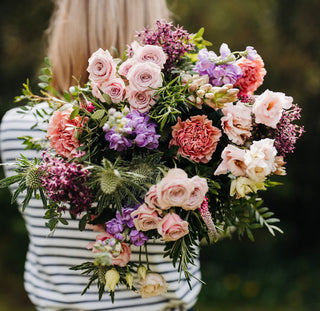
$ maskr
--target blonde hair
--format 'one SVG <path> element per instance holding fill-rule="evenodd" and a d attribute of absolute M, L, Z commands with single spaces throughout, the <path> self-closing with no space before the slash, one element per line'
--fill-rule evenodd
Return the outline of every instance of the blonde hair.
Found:
<path fill-rule="evenodd" d="M 51 60 L 52 64 L 53 78 L 53 85 L 58 91 L 62 92 L 66 90 L 75 83 L 73 76 L 78 79 L 83 83 L 87 82 L 88 75 L 86 71 L 89 56 L 99 48 L 111 50 L 112 47 L 116 48 L 121 54 L 125 49 L 127 44 L 134 40 L 135 32 L 153 24 L 156 19 L 169 19 L 169 11 L 167 7 L 166 0 L 57 0 L 55 9 L 48 30 L 48 56 Z"/>

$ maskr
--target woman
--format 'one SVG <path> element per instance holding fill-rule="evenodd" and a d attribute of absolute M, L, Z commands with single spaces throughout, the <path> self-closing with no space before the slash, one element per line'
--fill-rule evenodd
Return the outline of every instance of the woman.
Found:
<path fill-rule="evenodd" d="M 96 232 L 86 230 L 81 233 L 78 229 L 78 221 L 68 219 L 69 223 L 67 227 L 61 226 L 56 229 L 53 236 L 49 236 L 49 229 L 45 227 L 43 218 L 44 211 L 39 200 L 32 200 L 23 215 L 25 220 L 30 240 L 25 267 L 25 288 L 31 300 L 38 310 L 137 310 L 141 311 L 172 310 L 189 310 L 194 305 L 201 286 L 197 280 L 192 280 L 192 292 L 185 279 L 178 281 L 179 277 L 170 260 L 162 256 L 162 244 L 153 244 L 148 247 L 150 267 L 153 271 L 162 274 L 169 285 L 168 291 L 165 295 L 142 299 L 139 294 L 129 291 L 123 287 L 119 287 L 116 293 L 114 305 L 106 293 L 99 302 L 96 287 L 92 286 L 84 296 L 80 295 L 86 284 L 88 278 L 81 276 L 78 272 L 70 270 L 70 267 L 91 259 L 91 252 L 86 249 L 88 243 L 95 240 Z M 48 31 L 48 55 L 52 62 L 53 76 L 53 86 L 62 93 L 75 83 L 72 77 L 85 83 L 87 79 L 87 61 L 91 54 L 99 48 L 108 49 L 115 47 L 122 53 L 126 45 L 132 41 L 136 30 L 141 30 L 144 26 L 152 24 L 155 19 L 162 18 L 168 18 L 168 11 L 165 0 L 61 0 L 56 2 L 56 7 Z M 17 113 L 17 109 L 13 109 L 4 116 L 1 126 L 1 142 L 3 163 L 12 162 L 22 153 L 29 158 L 36 157 L 36 152 L 31 150 L 25 151 L 17 137 L 28 135 L 39 138 L 43 138 L 45 132 L 29 128 L 36 122 L 32 114 L 24 115 Z M 190 272 L 199 278 L 200 272 L 198 267 L 192 267 Z M 132 260 L 138 261 L 138 251 L 133 251 Z M 13 174 L 12 167 L 6 167 L 6 175 Z"/>

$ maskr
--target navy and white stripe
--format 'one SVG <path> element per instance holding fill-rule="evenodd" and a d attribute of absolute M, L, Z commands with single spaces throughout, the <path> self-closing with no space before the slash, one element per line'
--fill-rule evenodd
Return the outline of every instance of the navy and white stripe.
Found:
<path fill-rule="evenodd" d="M 87 244 L 95 240 L 97 233 L 89 230 L 81 232 L 78 229 L 78 221 L 68 218 L 69 226 L 60 225 L 52 236 L 43 219 L 44 211 L 40 201 L 33 198 L 23 214 L 30 240 L 25 266 L 25 288 L 31 300 L 38 310 L 45 311 L 62 310 L 66 311 L 75 310 L 117 310 L 122 311 L 126 310 L 137 311 L 178 310 L 187 310 L 195 304 L 201 285 L 199 281 L 192 279 L 192 292 L 185 279 L 179 281 L 179 274 L 173 267 L 169 258 L 163 258 L 163 244 L 158 241 L 148 246 L 150 268 L 155 272 L 162 274 L 169 285 L 166 295 L 142 299 L 140 295 L 119 286 L 115 296 L 115 303 L 112 304 L 107 293 L 99 302 L 96 288 L 93 284 L 84 296 L 80 295 L 87 282 L 87 277 L 81 276 L 79 271 L 71 271 L 70 267 L 92 259 L 91 251 L 86 249 Z M 44 138 L 44 131 L 29 128 L 37 122 L 31 113 L 27 114 L 16 113 L 18 109 L 12 109 L 5 114 L 1 123 L 1 155 L 3 163 L 12 163 L 22 154 L 31 159 L 38 155 L 34 150 L 24 150 L 23 142 L 16 137 L 29 135 L 33 137 Z M 191 273 L 200 278 L 199 262 L 197 259 L 196 266 L 190 266 Z M 131 260 L 138 261 L 139 249 L 133 249 Z M 12 175 L 14 166 L 9 165 L 4 168 L 7 176 Z M 45 108 L 47 104 L 41 104 L 41 108 Z M 18 201 L 23 199 L 23 196 L 19 196 Z"/>

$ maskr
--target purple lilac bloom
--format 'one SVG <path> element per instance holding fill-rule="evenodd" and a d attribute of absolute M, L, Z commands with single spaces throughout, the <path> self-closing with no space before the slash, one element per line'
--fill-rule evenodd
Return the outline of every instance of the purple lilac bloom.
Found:
<path fill-rule="evenodd" d="M 144 244 L 148 239 L 148 237 L 144 234 L 141 232 L 136 230 L 132 230 L 129 235 L 130 239 L 131 242 L 136 246 L 140 246 Z"/>
<path fill-rule="evenodd" d="M 201 75 L 206 75 L 206 73 L 209 77 L 211 76 L 213 71 L 215 68 L 215 63 L 212 61 L 217 58 L 217 56 L 213 51 L 209 51 L 205 48 L 203 49 L 201 49 L 198 54 L 198 62 L 196 63 L 195 70 Z"/>
<path fill-rule="evenodd" d="M 231 52 L 231 51 L 226 43 L 223 43 L 220 47 L 220 56 L 223 60 L 224 59 L 230 56 Z"/>
<path fill-rule="evenodd" d="M 165 71 L 172 69 L 186 53 L 194 51 L 194 46 L 191 42 L 190 34 L 180 26 L 174 27 L 171 22 L 166 22 L 157 20 L 155 25 L 152 29 L 147 27 L 142 31 L 137 33 L 137 37 L 140 43 L 144 44 L 161 46 L 163 50 L 168 56 L 167 60 L 164 66 Z"/>
<path fill-rule="evenodd" d="M 106 223 L 106 232 L 112 235 L 114 235 L 118 233 L 120 233 L 124 230 L 123 226 L 122 221 L 116 218 L 114 218 L 107 222 Z"/>
<path fill-rule="evenodd" d="M 94 197 L 90 189 L 86 184 L 90 172 L 84 168 L 81 164 L 65 162 L 62 158 L 55 157 L 47 152 L 43 152 L 42 157 L 43 161 L 40 168 L 44 173 L 41 178 L 43 187 L 45 188 L 45 192 L 49 199 L 59 204 L 61 210 L 67 209 L 66 205 L 69 205 L 70 214 L 77 215 L 84 211 L 88 210 L 92 205 Z"/>

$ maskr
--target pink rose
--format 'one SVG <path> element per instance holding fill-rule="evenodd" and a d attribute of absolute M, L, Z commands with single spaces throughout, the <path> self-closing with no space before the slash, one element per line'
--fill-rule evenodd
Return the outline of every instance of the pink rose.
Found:
<path fill-rule="evenodd" d="M 152 62 L 156 64 L 162 69 L 166 61 L 167 57 L 163 50 L 160 46 L 152 45 L 146 45 L 144 46 L 139 48 L 134 51 L 134 59 L 135 59 L 139 62 Z"/>
<path fill-rule="evenodd" d="M 146 192 L 145 199 L 145 203 L 150 207 L 154 209 L 158 208 L 159 204 L 158 202 L 157 191 L 157 187 L 156 185 L 152 185 L 147 193 Z"/>
<path fill-rule="evenodd" d="M 245 151 L 246 150 L 241 149 L 230 144 L 226 147 L 225 147 L 221 155 L 222 161 L 214 173 L 214 175 L 227 174 L 229 170 L 234 176 L 245 176 L 246 174 L 246 166 L 244 161 Z"/>
<path fill-rule="evenodd" d="M 157 211 L 153 208 L 152 208 L 145 204 L 142 204 L 138 209 L 131 213 L 131 217 L 134 217 L 133 221 L 135 226 L 138 231 L 146 231 L 154 229 L 156 229 L 161 219 L 158 215 Z"/>
<path fill-rule="evenodd" d="M 87 249 L 91 249 L 93 253 L 95 253 L 102 252 L 94 247 L 94 246 L 97 242 L 101 241 L 102 242 L 104 241 L 113 238 L 111 237 L 113 236 L 108 233 L 105 232 L 96 236 L 96 240 L 95 242 L 91 242 L 87 245 Z"/>
<path fill-rule="evenodd" d="M 162 237 L 164 241 L 175 241 L 189 233 L 188 224 L 188 222 L 182 220 L 179 215 L 178 215 L 174 213 L 168 213 L 162 220 L 159 224 L 158 227 L 158 232 Z"/>
<path fill-rule="evenodd" d="M 189 200 L 191 194 L 194 190 L 194 186 L 192 181 L 188 177 L 186 173 L 181 169 L 170 169 L 168 173 L 157 185 L 157 193 L 159 208 L 162 209 L 168 209 L 174 206 L 180 207 L 185 205 Z"/>
<path fill-rule="evenodd" d="M 184 156 L 189 158 L 193 161 L 197 162 L 208 163 L 211 159 L 214 152 L 221 136 L 221 131 L 217 128 L 212 125 L 212 121 L 208 119 L 205 115 L 196 115 L 198 116 L 193 116 L 185 121 L 182 122 L 180 118 L 178 118 L 178 123 L 172 127 L 172 139 L 169 144 L 179 146 L 178 153 Z"/>
<path fill-rule="evenodd" d="M 144 113 L 149 111 L 151 107 L 155 104 L 155 102 L 152 97 L 154 93 L 154 91 L 145 91 L 129 90 L 128 102 L 129 102 L 131 109 L 135 110 L 141 113 Z"/>
<path fill-rule="evenodd" d="M 246 58 L 243 58 L 238 61 L 237 64 L 241 69 L 243 75 L 238 79 L 234 85 L 234 87 L 239 87 L 242 94 L 252 95 L 263 82 L 264 76 L 266 75 L 266 71 L 264 67 L 264 63 L 261 57 L 258 54 L 254 60 L 250 60 Z"/>
<path fill-rule="evenodd" d="M 232 103 L 227 103 L 225 107 L 222 111 L 224 115 L 221 120 L 222 127 L 225 133 L 232 142 L 238 145 L 243 145 L 245 142 L 251 135 L 252 126 L 251 109 L 240 102 L 235 105 Z"/>
<path fill-rule="evenodd" d="M 289 109 L 292 105 L 293 98 L 287 96 L 283 93 L 279 92 L 274 92 L 267 90 L 256 98 L 255 102 L 253 105 L 252 110 L 255 115 L 255 123 L 261 123 L 275 129 L 282 115 L 283 109 Z"/>
<path fill-rule="evenodd" d="M 129 244 L 125 243 L 121 243 L 122 250 L 118 256 L 114 257 L 112 257 L 112 265 L 116 265 L 121 267 L 125 267 L 130 260 L 131 254 L 131 249 Z"/>
<path fill-rule="evenodd" d="M 102 91 L 110 96 L 112 102 L 115 103 L 119 103 L 124 100 L 126 91 L 126 87 L 124 81 L 120 78 L 115 78 L 103 84 L 99 87 Z"/>
<path fill-rule="evenodd" d="M 95 52 L 93 53 L 89 59 L 89 65 L 87 69 L 89 73 L 89 79 L 97 83 L 102 83 L 114 78 L 115 77 L 116 69 L 116 64 L 113 59 L 111 55 L 107 50 L 105 51 L 100 48 Z"/>
<path fill-rule="evenodd" d="M 127 78 L 131 89 L 135 89 L 139 91 L 145 91 L 158 88 L 162 86 L 161 68 L 157 65 L 151 62 L 147 62 L 143 63 L 138 63 L 132 66 L 127 74 Z"/>
<path fill-rule="evenodd" d="M 119 255 L 118 256 L 114 256 L 110 259 L 112 260 L 112 265 L 116 265 L 121 267 L 125 267 L 129 261 L 130 259 L 131 253 L 131 249 L 129 244 L 125 243 L 121 243 L 121 247 L 122 249 Z M 96 236 L 96 240 L 95 242 L 91 242 L 87 245 L 87 249 L 92 249 L 92 252 L 95 253 L 101 252 L 101 250 L 96 249 L 94 245 L 98 242 L 102 242 L 109 239 L 113 238 L 113 236 L 105 232 L 105 233 Z"/>
<path fill-rule="evenodd" d="M 155 296 L 162 295 L 167 292 L 168 285 L 165 280 L 164 277 L 157 273 L 147 273 L 145 279 L 141 279 L 139 282 L 141 287 L 140 292 L 142 298 L 147 298 Z"/>
<path fill-rule="evenodd" d="M 83 126 L 87 119 L 82 120 L 80 116 L 75 117 L 74 119 L 70 120 L 70 115 L 73 110 L 71 109 L 61 111 L 54 111 L 47 128 L 47 137 L 50 142 L 50 147 L 54 149 L 58 154 L 64 157 L 69 158 L 73 157 L 77 152 L 76 148 L 80 146 L 79 140 L 75 136 L 75 130 L 79 131 Z"/>
<path fill-rule="evenodd" d="M 137 62 L 134 58 L 130 58 L 128 59 L 120 65 L 118 71 L 119 75 L 121 75 L 125 77 L 127 77 L 128 72 L 133 65 L 137 63 Z"/>
<path fill-rule="evenodd" d="M 195 176 L 191 178 L 191 180 L 194 185 L 194 190 L 191 194 L 187 204 L 186 204 L 181 207 L 185 210 L 194 210 L 200 207 L 205 198 L 205 194 L 207 193 L 208 189 L 207 180 L 204 178 L 200 178 L 199 176 Z"/>

